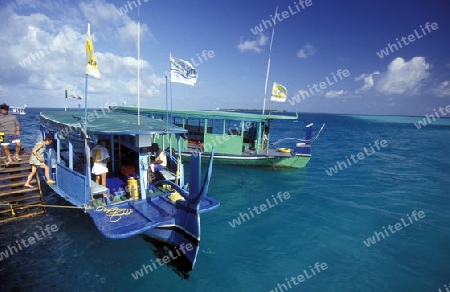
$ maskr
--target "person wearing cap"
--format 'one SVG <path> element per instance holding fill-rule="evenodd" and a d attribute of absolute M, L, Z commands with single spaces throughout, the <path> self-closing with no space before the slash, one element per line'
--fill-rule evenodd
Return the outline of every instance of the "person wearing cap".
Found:
<path fill-rule="evenodd" d="M 156 152 L 156 156 L 155 160 L 150 162 L 150 170 L 151 170 L 149 174 L 149 182 L 151 182 L 153 177 L 154 177 L 153 173 L 156 171 L 160 171 L 166 168 L 167 166 L 167 157 L 163 150 L 158 147 L 160 146 L 156 143 L 152 143 L 151 150 L 152 152 Z"/>
<path fill-rule="evenodd" d="M 0 119 L 0 132 L 4 132 L 4 140 L 1 144 L 4 148 L 6 156 L 8 160 L 8 164 L 12 162 L 9 147 L 9 143 L 15 143 L 16 147 L 15 148 L 15 154 L 14 158 L 18 161 L 22 160 L 19 155 L 21 147 L 20 138 L 20 127 L 16 117 L 13 115 L 8 115 L 9 106 L 4 103 L 0 105 L 1 112 Z"/>

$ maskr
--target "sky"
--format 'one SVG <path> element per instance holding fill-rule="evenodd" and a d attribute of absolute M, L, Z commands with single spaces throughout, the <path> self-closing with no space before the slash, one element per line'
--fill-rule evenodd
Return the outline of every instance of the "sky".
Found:
<path fill-rule="evenodd" d="M 65 98 L 65 89 L 69 96 L 85 96 L 86 86 L 85 70 L 86 56 L 85 49 L 87 26 L 89 21 L 101 78 L 88 77 L 87 97 L 88 107 L 99 108 L 118 105 L 165 108 L 167 104 L 174 109 L 248 109 L 283 110 L 291 112 L 421 116 L 450 105 L 450 2 L 446 0 L 357 1 L 311 0 L 242 0 L 218 1 L 196 0 L 107 0 L 77 1 L 18 0 L 14 1 L 0 1 L 0 46 L 2 50 L 0 57 L 0 101 L 15 106 L 50 108 L 57 107 L 84 107 L 84 99 Z M 170 55 L 190 62 L 198 71 L 198 83 L 194 86 L 166 81 Z M 287 102 L 270 102 L 270 95 L 274 81 L 288 89 Z M 140 13 L 140 57 L 138 60 L 138 25 Z M 138 99 L 138 63 L 140 92 Z M 269 56 L 270 68 L 266 84 Z M 272 51 L 270 46 L 273 29 Z"/>

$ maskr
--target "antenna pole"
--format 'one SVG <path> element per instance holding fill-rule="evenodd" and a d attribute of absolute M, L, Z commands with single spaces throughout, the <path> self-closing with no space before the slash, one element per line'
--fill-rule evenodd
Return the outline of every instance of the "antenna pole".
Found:
<path fill-rule="evenodd" d="M 275 23 L 274 21 L 272 28 L 272 32 L 270 44 L 269 51 L 269 55 L 267 68 L 265 84 L 264 97 L 263 107 L 262 114 L 264 114 L 265 110 L 265 106 L 267 94 L 267 88 L 269 75 L 270 67 L 270 61 L 272 49 L 272 45 L 274 36 Z M 275 16 L 276 16 L 278 8 L 278 6 L 276 7 Z"/>
<path fill-rule="evenodd" d="M 169 129 L 169 117 L 168 100 L 168 90 L 167 75 L 165 75 L 166 87 L 165 85 L 166 89 L 166 128 L 168 132 Z"/>
<path fill-rule="evenodd" d="M 138 5 L 138 37 L 137 52 L 138 56 L 137 73 L 137 84 L 138 98 L 137 105 L 138 109 L 137 113 L 138 117 L 138 125 L 140 125 L 140 5 Z"/>

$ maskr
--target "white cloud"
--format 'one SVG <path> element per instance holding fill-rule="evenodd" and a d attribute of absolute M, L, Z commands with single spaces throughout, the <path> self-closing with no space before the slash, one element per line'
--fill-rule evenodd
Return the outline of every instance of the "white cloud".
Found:
<path fill-rule="evenodd" d="M 121 43 L 126 44 L 132 43 L 132 44 L 137 46 L 138 28 L 138 24 L 136 22 L 130 21 L 126 21 L 123 26 L 118 28 L 118 37 L 121 42 Z M 145 25 L 140 24 L 140 33 L 141 39 L 143 35 L 148 35 L 151 37 L 148 39 L 154 39 L 154 36 L 150 33 L 149 28 Z"/>
<path fill-rule="evenodd" d="M 450 96 L 450 81 L 443 81 L 445 82 L 441 82 L 438 87 L 434 90 L 434 92 L 437 96 L 442 97 Z"/>
<path fill-rule="evenodd" d="M 379 81 L 376 85 L 376 89 L 379 93 L 388 95 L 389 94 L 418 94 L 423 80 L 425 80 L 429 75 L 430 64 L 426 62 L 425 57 L 414 57 L 409 61 L 405 61 L 403 58 L 397 57 L 388 65 L 388 70 L 380 76 Z"/>
<path fill-rule="evenodd" d="M 376 71 L 370 74 L 361 74 L 360 76 L 356 77 L 355 76 L 355 81 L 365 80 L 364 81 L 364 85 L 360 88 L 355 91 L 355 94 L 360 94 L 369 91 L 374 85 L 374 80 L 373 76 L 376 75 L 380 74 L 380 72 Z"/>
<path fill-rule="evenodd" d="M 364 85 L 355 91 L 355 94 L 363 94 L 369 91 L 372 91 L 382 95 L 401 94 L 419 94 L 419 93 L 424 81 L 429 77 L 429 70 L 431 66 L 425 59 L 424 57 L 413 57 L 411 60 L 407 61 L 400 57 L 396 57 L 388 66 L 387 71 L 381 73 L 377 71 L 371 74 L 362 74 L 354 79 L 357 81 L 364 80 Z M 374 75 L 380 75 L 375 79 Z"/>
<path fill-rule="evenodd" d="M 329 98 L 333 98 L 343 95 L 345 93 L 344 90 L 340 90 L 338 91 L 330 90 L 332 91 L 328 91 L 325 95 L 325 97 Z"/>
<path fill-rule="evenodd" d="M 103 0 L 95 0 L 88 3 L 82 2 L 78 5 L 86 19 L 90 19 L 91 25 L 91 31 L 94 27 L 101 28 L 104 36 L 116 36 L 120 42 L 120 45 L 125 46 L 125 47 L 131 45 L 136 46 L 137 44 L 138 25 L 136 21 L 131 20 L 127 13 L 120 15 L 117 11 L 121 9 L 112 4 L 104 2 Z M 150 40 L 154 40 L 154 37 L 147 25 L 141 23 L 140 28 L 141 39 L 145 34 Z M 123 2 L 124 6 L 128 6 L 127 2 Z M 107 26 L 103 25 L 107 22 Z M 95 35 L 95 30 L 93 32 Z"/>
<path fill-rule="evenodd" d="M 130 20 L 127 15 L 119 16 L 115 10 L 115 6 L 100 0 L 95 0 L 88 3 L 82 2 L 75 6 L 68 4 L 62 5 L 48 1 L 39 2 L 35 1 L 31 2 L 21 0 L 20 5 L 16 2 L 0 8 L 0 19 L 2 19 L 2 34 L 0 38 L 0 44 L 2 48 L 0 74 L 1 83 L 0 96 L 4 101 L 13 105 L 27 103 L 30 107 L 51 106 L 62 106 L 64 102 L 64 90 L 67 89 L 69 95 L 84 95 L 84 77 L 86 19 L 91 18 L 91 32 L 94 39 L 95 53 L 102 79 L 90 78 L 88 92 L 92 106 L 101 106 L 108 101 L 134 99 L 137 92 L 137 67 L 138 61 L 135 56 L 119 56 L 113 51 L 118 51 L 116 47 L 122 42 L 136 46 L 137 40 L 136 22 Z M 140 90 L 142 99 L 160 94 L 160 86 L 165 83 L 165 78 L 154 73 L 150 63 L 141 58 L 140 62 L 141 76 Z M 149 28 L 142 24 L 141 35 L 151 35 Z M 118 44 L 114 47 L 106 48 L 108 42 Z M 52 13 L 55 9 L 59 13 Z"/>
<path fill-rule="evenodd" d="M 125 21 L 130 18 L 127 15 L 121 16 L 116 12 L 116 8 L 113 4 L 107 3 L 101 0 L 94 0 L 92 1 L 79 3 L 78 7 L 86 18 L 90 20 L 90 23 L 94 26 L 99 26 L 103 23 L 108 22 L 112 22 L 116 24 L 125 19 Z"/>
<path fill-rule="evenodd" d="M 316 50 L 310 43 L 306 43 L 308 44 L 304 45 L 302 49 L 299 49 L 298 53 L 297 51 L 297 57 L 300 58 L 307 58 L 307 57 L 315 55 L 316 51 Z"/>
<path fill-rule="evenodd" d="M 243 41 L 242 37 L 237 47 L 241 52 L 248 51 L 262 52 L 262 47 L 264 47 L 268 42 L 269 38 L 263 34 L 261 33 L 257 39 L 252 41 L 248 40 Z"/>

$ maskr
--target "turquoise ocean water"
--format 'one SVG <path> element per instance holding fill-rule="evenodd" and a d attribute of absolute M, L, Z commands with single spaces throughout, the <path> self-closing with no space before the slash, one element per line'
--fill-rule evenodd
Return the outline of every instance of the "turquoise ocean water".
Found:
<path fill-rule="evenodd" d="M 323 122 L 326 126 L 320 137 L 313 145 L 313 156 L 306 168 L 294 170 L 261 169 L 215 165 L 209 194 L 222 201 L 220 209 L 201 216 L 202 232 L 201 247 L 196 266 L 187 281 L 183 279 L 164 265 L 136 280 L 130 275 L 156 259 L 150 245 L 139 236 L 121 240 L 106 239 L 99 233 L 88 215 L 76 210 L 62 209 L 49 209 L 45 215 L 0 225 L 0 253 L 18 240 L 25 239 L 46 225 L 58 225 L 58 231 L 0 261 L 1 291 L 272 291 L 437 291 L 450 284 L 450 146 L 450 119 L 439 119 L 418 130 L 414 124 L 420 117 L 357 116 L 324 114 L 302 114 L 298 122 L 284 121 L 272 125 L 272 142 L 281 137 L 304 137 L 304 125 L 314 122 L 316 131 Z M 36 139 L 38 109 L 27 109 L 27 115 L 20 117 L 24 146 L 32 147 Z M 288 193 L 291 197 L 259 214 L 254 211 L 252 219 L 248 210 L 272 200 L 279 192 Z M 50 204 L 64 203 L 54 194 L 48 193 L 45 201 Z M 232 227 L 229 223 L 241 215 L 246 221 Z M 385 147 L 370 149 L 378 141 L 386 140 Z M 338 171 L 331 176 L 325 171 L 335 166 Z M 423 211 L 413 219 L 413 211 Z M 310 271 L 317 262 L 319 268 Z M 368 248 L 368 237 L 373 240 Z"/>

